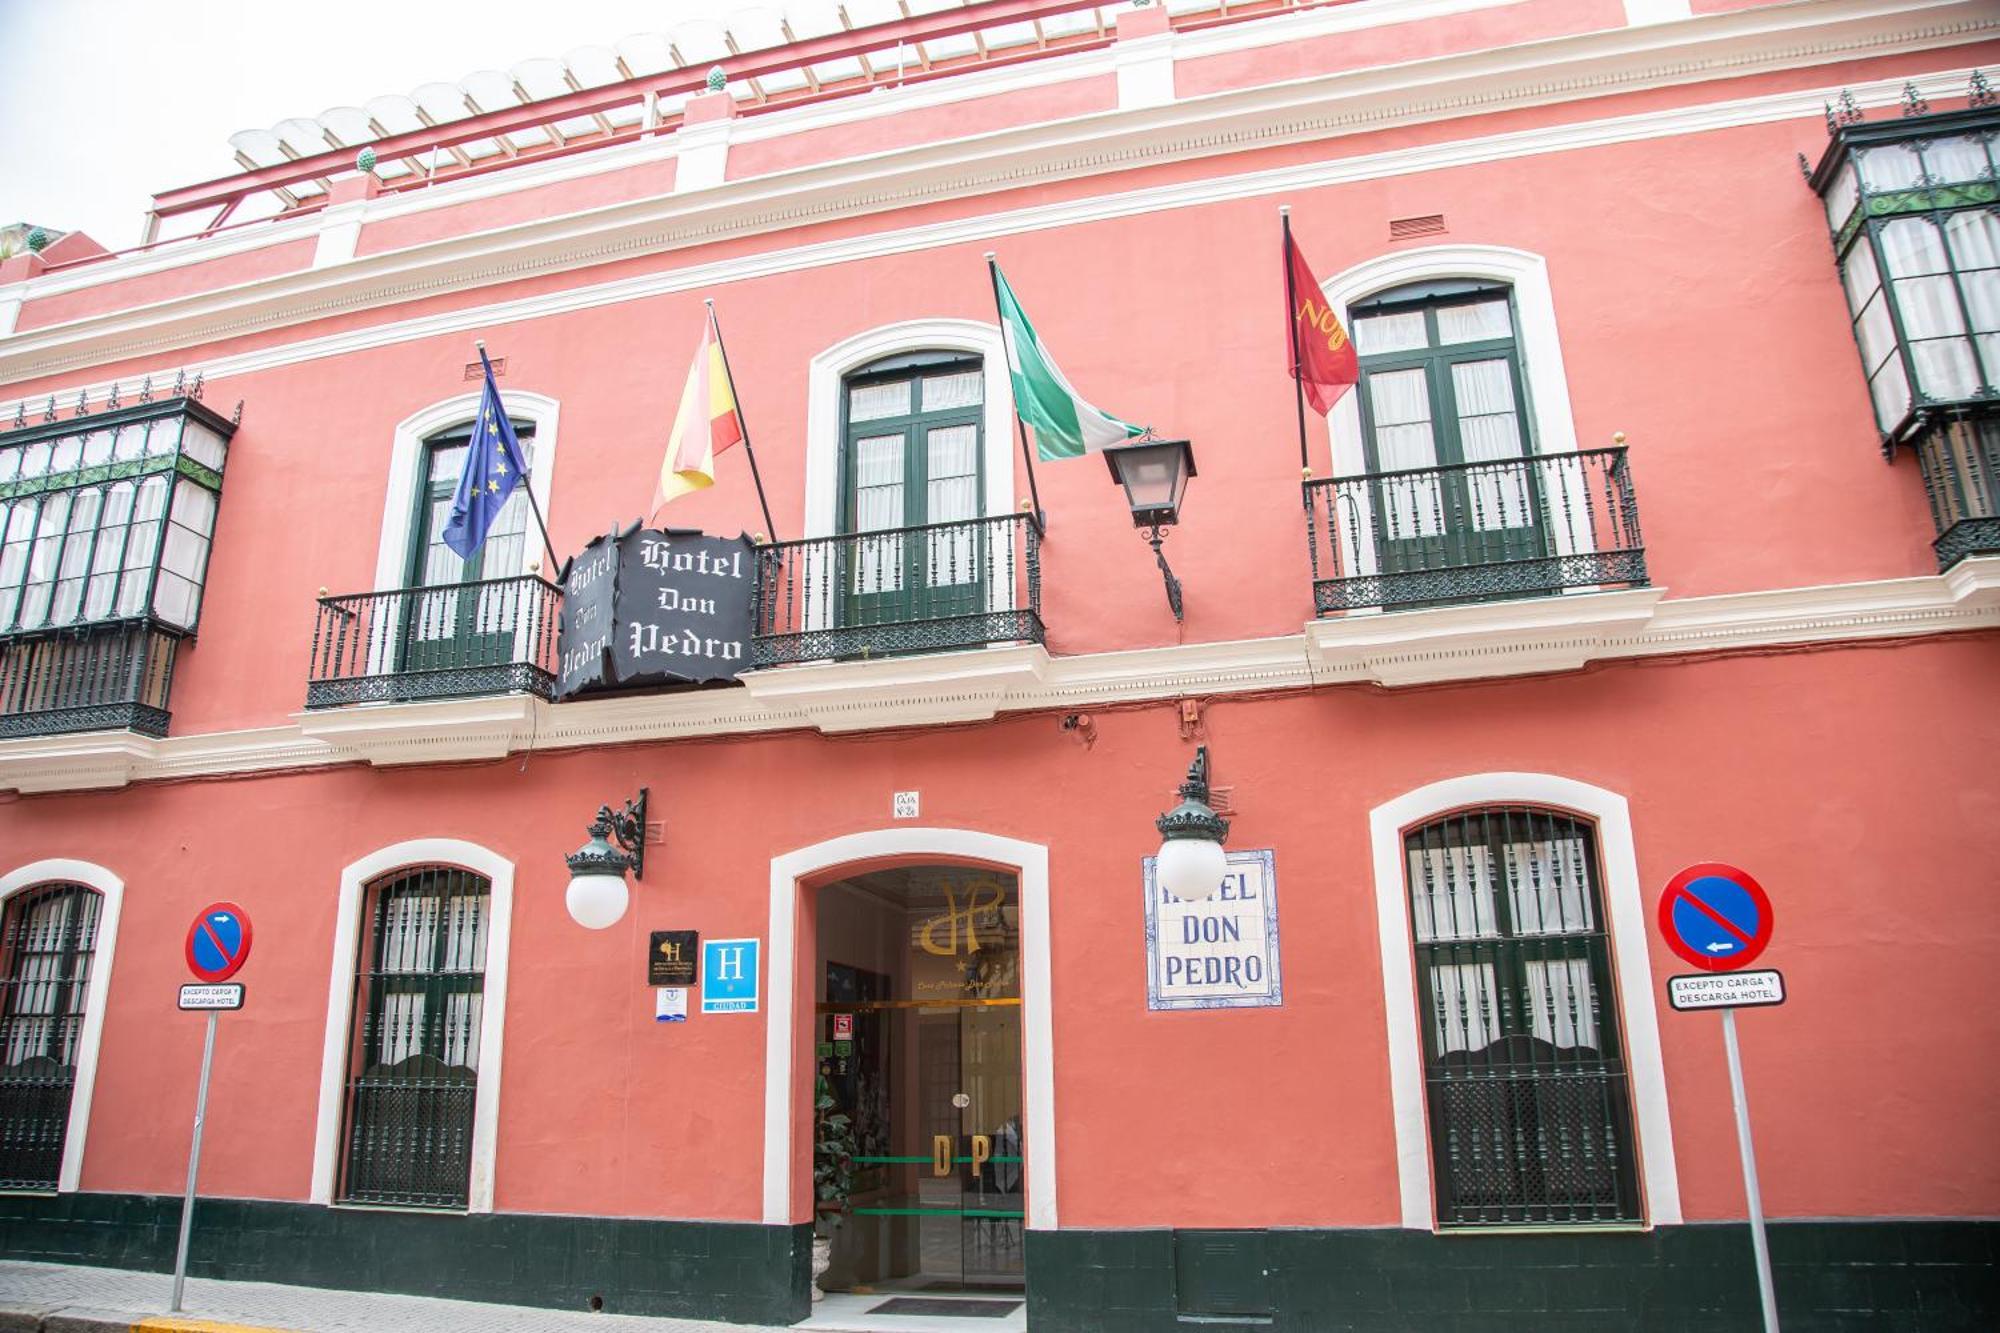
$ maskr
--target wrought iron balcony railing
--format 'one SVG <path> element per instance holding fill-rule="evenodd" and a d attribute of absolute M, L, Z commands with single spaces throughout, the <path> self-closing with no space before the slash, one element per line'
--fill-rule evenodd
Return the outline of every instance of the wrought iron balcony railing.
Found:
<path fill-rule="evenodd" d="M 1938 535 L 1934 543 L 1941 573 L 1971 554 L 2000 554 L 2000 409 L 1954 409 L 1936 413 L 1921 425 L 1913 439 Z"/>
<path fill-rule="evenodd" d="M 0 639 L 0 739 L 122 728 L 158 738 L 166 735 L 169 720 L 168 701 L 176 653 L 183 636 L 146 618 L 49 631 Z"/>
<path fill-rule="evenodd" d="M 1307 482 L 1304 491 L 1316 615 L 1367 608 L 1393 609 L 1460 602 L 1540 596 L 1571 590 L 1645 586 L 1647 579 L 1637 508 L 1624 446 L 1604 449 L 1368 474 Z"/>
<path fill-rule="evenodd" d="M 761 548 L 752 658 L 756 666 L 956 649 L 1016 641 L 1041 642 L 1039 528 L 1033 515 L 1023 513 L 779 543 Z"/>
<path fill-rule="evenodd" d="M 523 692 L 552 697 L 560 604 L 559 587 L 535 575 L 511 578 L 320 598 L 313 640 L 306 706 L 312 708 L 392 700 L 402 701 Z"/>

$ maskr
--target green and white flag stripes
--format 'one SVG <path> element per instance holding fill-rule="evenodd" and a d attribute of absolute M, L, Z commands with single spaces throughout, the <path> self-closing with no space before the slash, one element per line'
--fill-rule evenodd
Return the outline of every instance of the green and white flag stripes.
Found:
<path fill-rule="evenodd" d="M 992 267 L 1017 414 L 1034 430 L 1038 456 L 1044 461 L 1075 457 L 1116 445 L 1143 433 L 1143 428 L 1114 417 L 1083 400 L 1070 385 L 1041 342 L 996 263 Z"/>

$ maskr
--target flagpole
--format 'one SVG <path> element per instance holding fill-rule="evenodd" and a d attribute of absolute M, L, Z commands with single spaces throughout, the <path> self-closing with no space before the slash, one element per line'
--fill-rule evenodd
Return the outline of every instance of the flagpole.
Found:
<path fill-rule="evenodd" d="M 760 502 L 770 540 L 775 543 L 778 538 L 754 453 L 740 397 L 736 391 L 730 366 L 711 298 L 704 298 L 710 325 L 717 342 L 743 442 Z"/>
<path fill-rule="evenodd" d="M 550 561 L 548 573 L 551 580 L 557 577 L 561 568 L 561 562 L 556 555 L 542 514 L 534 494 L 531 474 L 522 478 L 522 486 L 525 491 L 539 530 L 544 538 L 545 549 Z M 475 341 L 485 378 L 484 387 L 494 387 L 494 395 L 497 400 L 499 395 L 493 380 L 493 372 L 483 339 Z"/>
<path fill-rule="evenodd" d="M 1014 417 L 1028 479 L 1037 528 L 1046 535 L 1046 518 L 1039 499 L 1032 454 L 1029 447 L 1023 422 L 1016 408 Z M 984 255 L 989 267 L 989 275 L 996 307 L 996 315 L 1000 323 L 1004 354 L 1007 320 L 1000 296 L 995 252 L 989 251 Z"/>
<path fill-rule="evenodd" d="M 1287 319 L 1291 351 L 1291 371 L 1295 386 L 1298 436 L 1303 477 L 1311 477 L 1305 420 L 1305 406 L 1298 337 L 1298 308 L 1296 294 L 1289 205 L 1280 205 L 1283 242 L 1283 259 L 1286 281 Z"/>

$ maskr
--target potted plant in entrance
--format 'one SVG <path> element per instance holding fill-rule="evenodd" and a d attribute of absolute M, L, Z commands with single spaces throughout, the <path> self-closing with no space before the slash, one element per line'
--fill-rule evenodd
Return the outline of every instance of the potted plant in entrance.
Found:
<path fill-rule="evenodd" d="M 811 1299 L 817 1302 L 824 1294 L 818 1283 L 830 1265 L 833 1235 L 849 1210 L 855 1175 L 854 1157 L 857 1145 L 851 1116 L 840 1110 L 823 1073 L 817 1079 L 815 1095 L 814 1144 L 815 1225 L 813 1245 Z"/>

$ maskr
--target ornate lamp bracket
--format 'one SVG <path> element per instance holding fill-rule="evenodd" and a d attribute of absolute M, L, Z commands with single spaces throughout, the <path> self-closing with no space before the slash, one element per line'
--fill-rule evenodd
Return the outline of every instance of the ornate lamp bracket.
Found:
<path fill-rule="evenodd" d="M 625 803 L 622 809 L 614 810 L 609 804 L 601 806 L 589 829 L 590 841 L 584 848 L 565 858 L 573 876 L 596 873 L 621 875 L 629 868 L 635 881 L 643 879 L 644 850 L 649 789 L 642 787 L 637 797 Z M 614 840 L 619 851 L 610 845 Z"/>

